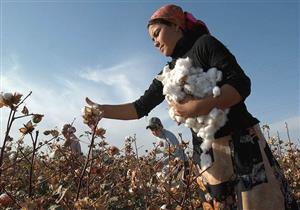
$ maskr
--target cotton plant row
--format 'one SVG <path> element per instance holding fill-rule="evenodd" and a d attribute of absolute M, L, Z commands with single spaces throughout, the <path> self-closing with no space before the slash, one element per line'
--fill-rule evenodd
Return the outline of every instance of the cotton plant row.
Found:
<path fill-rule="evenodd" d="M 163 83 L 163 93 L 169 105 L 174 101 L 179 102 L 185 99 L 186 97 L 191 96 L 198 99 L 203 99 L 210 96 L 217 97 L 221 94 L 221 91 L 217 84 L 222 78 L 222 72 L 215 68 L 210 68 L 206 72 L 201 68 L 197 68 L 193 67 L 191 58 L 177 59 L 174 69 L 170 69 L 168 65 L 164 67 L 162 74 L 157 76 L 157 79 Z M 170 105 L 169 113 L 170 117 L 178 123 L 183 123 L 186 127 L 191 128 L 197 133 L 197 136 L 203 139 L 201 146 L 203 152 L 201 155 L 201 169 L 205 170 L 207 168 L 211 166 L 212 162 L 211 158 L 208 152 L 211 148 L 214 139 L 214 135 L 218 129 L 225 125 L 229 109 L 223 110 L 214 107 L 207 115 L 201 115 L 196 117 L 186 118 L 175 115 L 175 109 Z"/>

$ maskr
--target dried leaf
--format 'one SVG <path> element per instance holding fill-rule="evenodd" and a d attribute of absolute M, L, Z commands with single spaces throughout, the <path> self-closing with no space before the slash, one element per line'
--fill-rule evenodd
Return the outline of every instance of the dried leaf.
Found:
<path fill-rule="evenodd" d="M 31 121 L 28 121 L 25 125 L 24 123 L 24 127 L 20 128 L 19 131 L 23 134 L 25 135 L 32 132 L 34 129 L 34 127 Z"/>
<path fill-rule="evenodd" d="M 29 114 L 29 111 L 27 107 L 25 106 L 24 106 L 21 112 L 22 114 L 27 115 Z"/>
<path fill-rule="evenodd" d="M 106 133 L 106 130 L 102 128 L 97 128 L 95 132 L 95 135 L 102 138 L 103 140 L 105 138 L 104 134 Z"/>
<path fill-rule="evenodd" d="M 12 103 L 16 105 L 17 104 L 20 102 L 21 98 L 23 95 L 17 92 L 15 92 L 12 98 Z"/>
<path fill-rule="evenodd" d="M 42 119 L 44 115 L 38 114 L 34 114 L 32 118 L 33 123 L 37 123 L 36 124 L 40 122 L 41 122 Z"/>

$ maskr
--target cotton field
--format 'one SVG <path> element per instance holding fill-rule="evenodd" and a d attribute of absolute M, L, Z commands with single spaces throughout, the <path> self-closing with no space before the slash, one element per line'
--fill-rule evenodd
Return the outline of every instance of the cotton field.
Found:
<path fill-rule="evenodd" d="M 31 113 L 29 108 L 24 105 L 24 100 L 30 100 L 30 92 L 26 97 L 19 93 L 0 93 L 0 108 L 5 112 L 9 113 L 2 140 L 0 162 L 0 209 L 44 210 L 85 209 L 146 209 L 150 210 L 163 209 L 202 209 L 203 203 L 199 195 L 199 190 L 204 186 L 197 177 L 196 167 L 190 159 L 188 168 L 178 159 L 170 161 L 167 173 L 162 173 L 161 169 L 157 167 L 158 159 L 154 151 L 143 151 L 143 156 L 136 146 L 136 136 L 121 137 L 124 143 L 121 149 L 110 143 L 110 139 L 105 137 L 106 129 L 101 127 L 101 113 L 93 107 L 84 107 L 82 123 L 86 125 L 86 133 L 75 135 L 76 128 L 69 124 L 64 131 L 57 129 L 39 130 L 39 124 L 43 119 L 43 113 Z M 280 164 L 289 183 L 299 202 L 300 198 L 300 150 L 292 139 L 282 139 L 278 136 L 273 138 L 269 134 L 270 128 L 267 124 L 262 127 L 272 151 Z M 70 149 L 71 142 L 66 141 L 65 132 L 69 133 L 76 140 L 89 139 L 88 154 L 83 154 L 78 150 Z M 180 145 L 185 151 L 189 158 L 192 145 L 187 144 L 188 140 L 180 136 L 182 141 Z M 15 125 L 15 121 L 21 121 L 23 125 L 19 130 L 19 135 L 11 136 L 11 130 Z M 24 144 L 24 137 L 31 139 L 31 144 Z M 174 148 L 169 148 L 167 152 L 171 153 Z M 215 89 L 216 95 L 220 93 Z M 187 169 L 190 173 L 184 173 Z"/>

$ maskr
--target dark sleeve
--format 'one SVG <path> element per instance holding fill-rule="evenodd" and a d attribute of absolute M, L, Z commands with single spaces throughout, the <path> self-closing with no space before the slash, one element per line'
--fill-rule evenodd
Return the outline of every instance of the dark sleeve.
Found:
<path fill-rule="evenodd" d="M 133 103 L 137 112 L 139 118 L 148 115 L 149 112 L 163 101 L 165 97 L 163 94 L 163 86 L 161 82 L 156 79 L 155 78 L 150 86 L 144 93 L 140 98 Z"/>
<path fill-rule="evenodd" d="M 230 52 L 222 43 L 212 36 L 208 35 L 204 35 L 197 40 L 196 47 L 196 52 L 199 58 L 205 58 L 201 60 L 204 62 L 210 67 L 215 67 L 223 73 L 222 81 L 217 85 L 221 86 L 225 84 L 228 84 L 234 87 L 244 99 L 250 94 L 251 90 L 251 82 L 248 76 L 244 72 L 237 62 L 234 56 Z"/>

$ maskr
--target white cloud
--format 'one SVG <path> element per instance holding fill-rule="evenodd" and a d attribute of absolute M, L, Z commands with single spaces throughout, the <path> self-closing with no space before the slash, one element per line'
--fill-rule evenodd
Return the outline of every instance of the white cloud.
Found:
<path fill-rule="evenodd" d="M 149 83 L 149 78 L 145 77 L 147 70 L 143 61 L 137 59 L 133 59 L 130 61 L 126 61 L 120 64 L 105 68 L 98 66 L 92 68 L 88 67 L 80 71 L 79 76 L 84 79 L 97 83 L 97 86 L 102 89 L 107 90 L 110 94 L 112 98 L 113 102 L 120 101 L 122 102 L 135 100 L 142 92 L 145 84 Z"/>
<path fill-rule="evenodd" d="M 88 71 L 84 70 L 80 77 L 76 75 L 68 78 L 57 74 L 54 78 L 49 75 L 45 75 L 45 80 L 37 80 L 20 64 L 16 60 L 9 67 L 1 79 L 3 86 L 2 91 L 7 92 L 13 92 L 17 91 L 25 95 L 31 91 L 34 93 L 27 99 L 25 103 L 30 112 L 45 114 L 44 120 L 36 128 L 42 132 L 47 129 L 53 129 L 56 125 L 60 130 L 64 123 L 70 123 L 76 117 L 75 125 L 77 129 L 77 135 L 80 135 L 83 131 L 89 129 L 82 123 L 81 110 L 85 104 L 84 98 L 88 96 L 100 103 L 116 103 L 133 101 L 142 94 L 144 89 L 152 78 L 137 76 L 147 72 L 140 71 L 143 62 L 141 61 L 134 63 L 134 61 L 112 67 L 106 69 L 92 68 Z M 101 122 L 101 126 L 107 129 L 107 141 L 119 147 L 122 147 L 125 136 L 136 134 L 138 146 L 145 145 L 141 148 L 141 152 L 150 148 L 155 140 L 149 131 L 145 129 L 147 124 L 148 118 L 144 118 L 139 120 L 127 121 L 109 120 L 105 119 Z M 169 119 L 166 111 L 166 105 L 161 105 L 153 112 L 151 112 L 151 116 L 159 116 L 163 121 Z M 12 137 L 17 138 L 20 136 L 18 129 L 30 119 L 23 119 L 17 121 L 11 132 Z M 1 131 L 4 131 L 5 126 L 8 115 L 8 108 L 1 108 Z M 4 137 L 4 132 L 1 132 L 1 142 Z M 85 152 L 87 149 L 87 145 L 82 145 Z M 44 135 L 40 134 L 41 139 L 46 139 Z M 98 83 L 91 83 L 92 79 Z M 122 72 L 128 72 L 128 74 L 122 74 Z M 27 138 L 25 142 L 31 142 Z M 121 99 L 116 96 L 123 96 Z M 118 93 L 113 96 L 112 93 Z M 106 75 L 101 77 L 101 74 Z"/>

